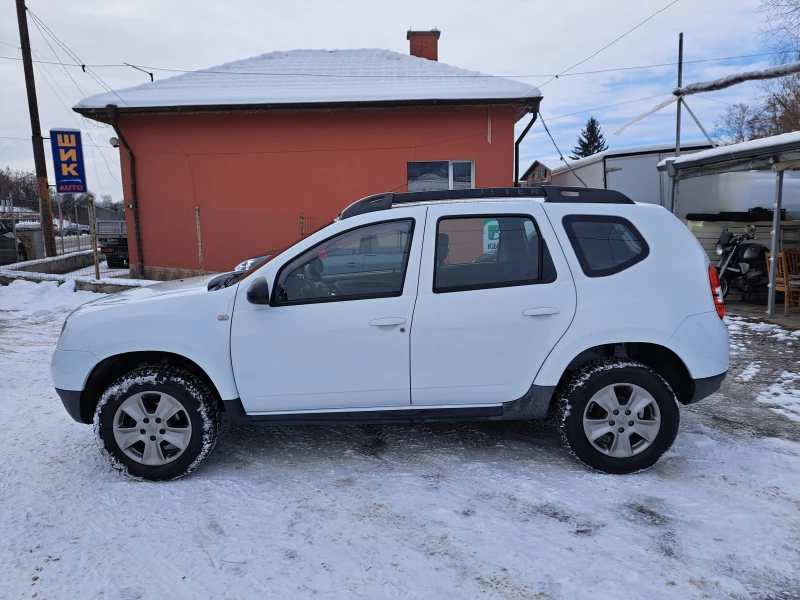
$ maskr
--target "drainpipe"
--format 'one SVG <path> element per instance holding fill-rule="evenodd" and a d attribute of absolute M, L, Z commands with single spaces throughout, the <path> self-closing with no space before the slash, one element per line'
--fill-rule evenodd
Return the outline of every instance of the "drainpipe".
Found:
<path fill-rule="evenodd" d="M 514 183 L 514 187 L 519 187 L 519 148 L 520 144 L 537 119 L 538 114 L 538 110 L 535 110 L 530 121 L 515 142 L 515 162 Z"/>
<path fill-rule="evenodd" d="M 137 249 L 137 257 L 139 269 L 139 279 L 144 278 L 144 270 L 143 251 L 141 242 L 138 209 L 135 158 L 133 152 L 117 124 L 117 105 L 107 105 L 107 112 L 111 125 L 128 156 L 131 182 L 131 207 L 133 211 L 134 227 L 134 236 Z"/>

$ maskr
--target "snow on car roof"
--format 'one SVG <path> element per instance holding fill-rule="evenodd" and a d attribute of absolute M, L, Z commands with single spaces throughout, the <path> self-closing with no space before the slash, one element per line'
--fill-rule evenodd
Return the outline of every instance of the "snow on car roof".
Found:
<path fill-rule="evenodd" d="M 204 106 L 368 102 L 438 100 L 534 100 L 541 97 L 541 92 L 534 86 L 510 79 L 466 70 L 439 62 L 381 49 L 354 49 L 350 50 L 299 50 L 272 52 L 206 69 L 190 72 L 134 87 L 99 94 L 85 98 L 75 106 L 75 110 L 103 108 L 111 103 L 124 108 L 150 108 L 176 106 Z"/>

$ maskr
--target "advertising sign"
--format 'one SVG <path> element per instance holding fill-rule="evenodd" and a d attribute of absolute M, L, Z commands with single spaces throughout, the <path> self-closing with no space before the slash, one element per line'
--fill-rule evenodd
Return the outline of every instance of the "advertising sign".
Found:
<path fill-rule="evenodd" d="M 56 186 L 58 193 L 82 193 L 88 190 L 86 181 L 80 131 L 71 129 L 50 129 L 50 136 L 55 173 Z"/>

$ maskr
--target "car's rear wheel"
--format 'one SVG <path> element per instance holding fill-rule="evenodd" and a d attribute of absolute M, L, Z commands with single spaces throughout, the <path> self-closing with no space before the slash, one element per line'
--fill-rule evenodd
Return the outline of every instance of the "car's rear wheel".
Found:
<path fill-rule="evenodd" d="M 678 431 L 680 416 L 676 397 L 669 385 L 660 375 L 645 365 L 626 358 L 607 358 L 589 363 L 580 368 L 559 391 L 560 428 L 568 446 L 578 459 L 589 466 L 605 473 L 624 474 L 639 471 L 653 466 L 673 443 Z"/>
<path fill-rule="evenodd" d="M 98 444 L 109 462 L 115 469 L 131 477 L 152 480 L 169 480 L 179 478 L 193 471 L 211 451 L 217 438 L 219 427 L 219 412 L 216 399 L 204 383 L 192 374 L 176 368 L 162 365 L 135 369 L 112 384 L 101 397 L 94 415 L 94 429 Z"/>

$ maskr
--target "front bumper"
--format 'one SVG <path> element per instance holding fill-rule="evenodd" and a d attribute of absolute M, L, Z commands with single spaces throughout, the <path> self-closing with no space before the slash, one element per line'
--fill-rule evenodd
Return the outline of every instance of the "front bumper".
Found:
<path fill-rule="evenodd" d="M 693 380 L 694 383 L 692 396 L 686 404 L 694 404 L 718 391 L 723 381 L 727 375 L 727 371 L 717 375 Z"/>
<path fill-rule="evenodd" d="M 81 391 L 65 390 L 56 388 L 56 391 L 60 397 L 65 408 L 69 415 L 76 421 L 80 423 L 86 423 L 81 417 Z"/>

